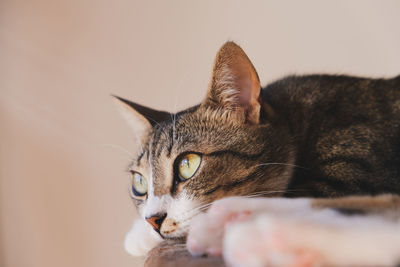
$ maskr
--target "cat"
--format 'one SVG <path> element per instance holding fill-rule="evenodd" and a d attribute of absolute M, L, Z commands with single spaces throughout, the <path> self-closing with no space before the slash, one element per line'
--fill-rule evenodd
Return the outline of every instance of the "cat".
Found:
<path fill-rule="evenodd" d="M 129 168 L 132 179 L 132 197 L 142 218 L 135 221 L 125 240 L 125 247 L 132 255 L 143 255 L 164 239 L 180 239 L 186 236 L 193 218 L 207 210 L 216 200 L 231 196 L 262 197 L 273 197 L 285 202 L 296 203 L 305 197 L 307 201 L 324 198 L 332 198 L 340 202 L 342 197 L 356 195 L 370 195 L 379 202 L 380 194 L 400 195 L 400 76 L 389 79 L 375 79 L 333 75 L 288 76 L 262 88 L 255 68 L 243 50 L 233 42 L 227 42 L 220 48 L 215 59 L 210 83 L 205 99 L 198 105 L 175 114 L 151 109 L 122 98 L 115 96 L 124 117 L 132 128 L 142 147 L 133 160 Z M 344 217 L 345 205 L 338 214 Z M 196 255 L 195 250 L 188 244 L 189 251 Z"/>

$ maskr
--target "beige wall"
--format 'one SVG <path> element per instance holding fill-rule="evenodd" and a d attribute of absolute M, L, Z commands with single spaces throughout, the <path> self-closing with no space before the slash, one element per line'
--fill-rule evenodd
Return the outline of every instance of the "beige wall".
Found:
<path fill-rule="evenodd" d="M 114 93 L 154 107 L 172 111 L 197 103 L 205 93 L 214 53 L 225 40 L 235 40 L 247 51 L 258 71 L 262 82 L 267 82 L 289 73 L 329 72 L 379 76 L 392 76 L 400 73 L 400 1 L 276 1 L 215 1 L 55 0 L 0 0 L 0 176 L 0 266 L 10 267 L 85 266 L 133 266 L 142 263 L 124 253 L 122 245 L 124 235 L 136 214 L 128 196 L 128 178 L 124 171 L 130 157 L 126 151 L 134 152 L 133 138 L 113 107 L 109 94 Z"/>

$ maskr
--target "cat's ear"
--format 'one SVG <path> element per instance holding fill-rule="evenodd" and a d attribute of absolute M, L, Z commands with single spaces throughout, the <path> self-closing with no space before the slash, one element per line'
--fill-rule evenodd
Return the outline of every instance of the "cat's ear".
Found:
<path fill-rule="evenodd" d="M 258 75 L 253 65 L 243 50 L 238 45 L 233 42 L 227 42 L 221 47 L 216 56 L 211 79 L 208 91 L 207 96 L 203 103 L 205 105 L 212 105 L 226 109 L 232 110 L 243 113 L 247 122 L 254 124 L 258 124 L 260 117 L 260 92 L 261 88 Z"/>
<path fill-rule="evenodd" d="M 155 110 L 150 108 L 145 107 L 120 97 L 113 95 L 116 103 L 123 117 L 134 132 L 138 136 L 142 139 L 146 135 L 151 131 L 154 125 L 160 122 L 171 118 L 171 114 L 167 112 Z"/>

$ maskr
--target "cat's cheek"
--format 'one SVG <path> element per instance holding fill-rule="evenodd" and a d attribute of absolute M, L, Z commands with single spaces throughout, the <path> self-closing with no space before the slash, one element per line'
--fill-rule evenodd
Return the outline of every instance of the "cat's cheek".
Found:
<path fill-rule="evenodd" d="M 126 235 L 124 243 L 125 250 L 130 254 L 134 256 L 144 256 L 153 248 L 163 240 L 143 219 L 136 219 L 130 231 Z"/>

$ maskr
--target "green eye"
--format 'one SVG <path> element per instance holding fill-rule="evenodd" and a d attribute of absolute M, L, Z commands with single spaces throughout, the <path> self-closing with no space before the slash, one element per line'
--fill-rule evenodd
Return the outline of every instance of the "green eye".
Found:
<path fill-rule="evenodd" d="M 147 194 L 148 188 L 147 179 L 140 174 L 141 173 L 133 172 L 132 175 L 132 193 L 136 196 L 143 196 Z"/>
<path fill-rule="evenodd" d="M 194 174 L 195 174 L 199 167 L 201 162 L 201 156 L 197 154 L 186 154 L 181 160 L 178 167 L 179 175 L 181 179 L 186 180 L 192 178 Z"/>

